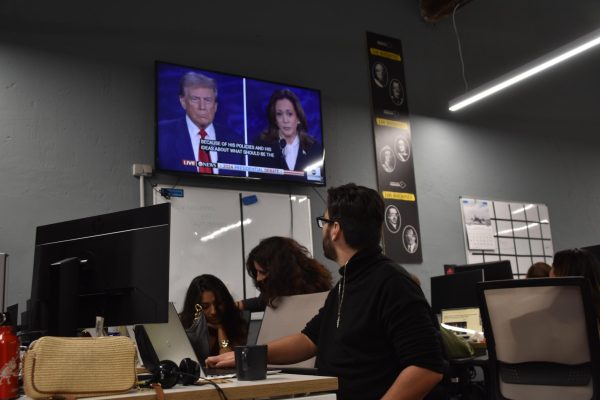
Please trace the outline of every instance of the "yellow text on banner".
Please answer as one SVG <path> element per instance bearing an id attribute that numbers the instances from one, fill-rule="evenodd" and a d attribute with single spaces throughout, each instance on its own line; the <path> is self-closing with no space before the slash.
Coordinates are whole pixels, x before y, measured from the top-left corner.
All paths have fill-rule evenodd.
<path id="1" fill-rule="evenodd" d="M 370 48 L 370 53 L 375 56 L 378 56 L 384 58 L 390 59 L 396 61 L 401 61 L 402 58 L 399 54 L 374 48 Z"/>
<path id="2" fill-rule="evenodd" d="M 405 122 L 397 121 L 381 118 L 376 118 L 376 124 L 380 126 L 385 126 L 394 128 L 405 129 L 405 130 L 409 129 L 409 124 Z"/>
<path id="3" fill-rule="evenodd" d="M 416 197 L 415 194 L 411 193 L 397 192 L 387 191 L 383 191 L 382 194 L 383 198 L 386 199 L 402 200 L 407 201 L 416 201 Z"/>

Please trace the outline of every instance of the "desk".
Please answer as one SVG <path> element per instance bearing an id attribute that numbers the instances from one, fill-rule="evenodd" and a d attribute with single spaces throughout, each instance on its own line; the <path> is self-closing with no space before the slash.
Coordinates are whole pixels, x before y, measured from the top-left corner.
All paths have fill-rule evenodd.
<path id="1" fill-rule="evenodd" d="M 239 381 L 233 378 L 230 383 L 219 384 L 229 400 L 236 400 L 258 398 L 269 398 L 276 397 L 280 399 L 300 397 L 304 400 L 336 400 L 335 392 L 338 387 L 338 380 L 334 377 L 282 374 L 268 375 L 266 380 L 252 381 Z M 178 386 L 164 391 L 166 400 L 221 400 L 217 391 L 213 386 L 208 384 L 200 386 Z M 156 400 L 156 395 L 150 388 L 125 394 L 88 398 L 90 400 L 108 400 L 123 399 L 146 400 Z"/>

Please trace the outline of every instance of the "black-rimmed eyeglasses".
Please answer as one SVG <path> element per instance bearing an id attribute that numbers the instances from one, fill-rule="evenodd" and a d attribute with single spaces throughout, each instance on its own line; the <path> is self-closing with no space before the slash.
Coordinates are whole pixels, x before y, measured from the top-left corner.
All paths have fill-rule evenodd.
<path id="1" fill-rule="evenodd" d="M 318 217 L 316 217 L 316 221 L 319 228 L 323 228 L 324 225 L 333 223 L 336 221 L 329 219 L 325 218 L 322 216 Z"/>

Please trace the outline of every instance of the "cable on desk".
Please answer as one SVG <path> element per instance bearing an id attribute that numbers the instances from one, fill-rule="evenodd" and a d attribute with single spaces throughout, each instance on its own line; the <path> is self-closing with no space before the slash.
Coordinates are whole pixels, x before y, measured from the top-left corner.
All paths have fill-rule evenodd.
<path id="1" fill-rule="evenodd" d="M 215 388 L 219 394 L 220 398 L 223 400 L 228 400 L 227 397 L 221 387 L 216 383 L 209 379 L 207 379 L 203 377 L 199 377 L 199 380 L 202 380 L 210 384 L 215 387 Z"/>
<path id="2" fill-rule="evenodd" d="M 164 400 L 164 392 L 160 383 L 151 383 L 149 386 L 154 389 L 156 396 L 157 400 Z"/>

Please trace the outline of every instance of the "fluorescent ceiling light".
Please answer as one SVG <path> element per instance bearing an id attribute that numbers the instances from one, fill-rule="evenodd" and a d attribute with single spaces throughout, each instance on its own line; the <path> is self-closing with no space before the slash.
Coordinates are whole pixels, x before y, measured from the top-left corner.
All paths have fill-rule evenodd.
<path id="1" fill-rule="evenodd" d="M 532 76 L 577 55 L 595 47 L 600 44 L 600 28 L 550 53 L 535 60 L 500 77 L 490 82 L 468 92 L 461 96 L 454 99 L 449 102 L 449 111 L 457 111 L 487 97 L 492 95 Z"/>

